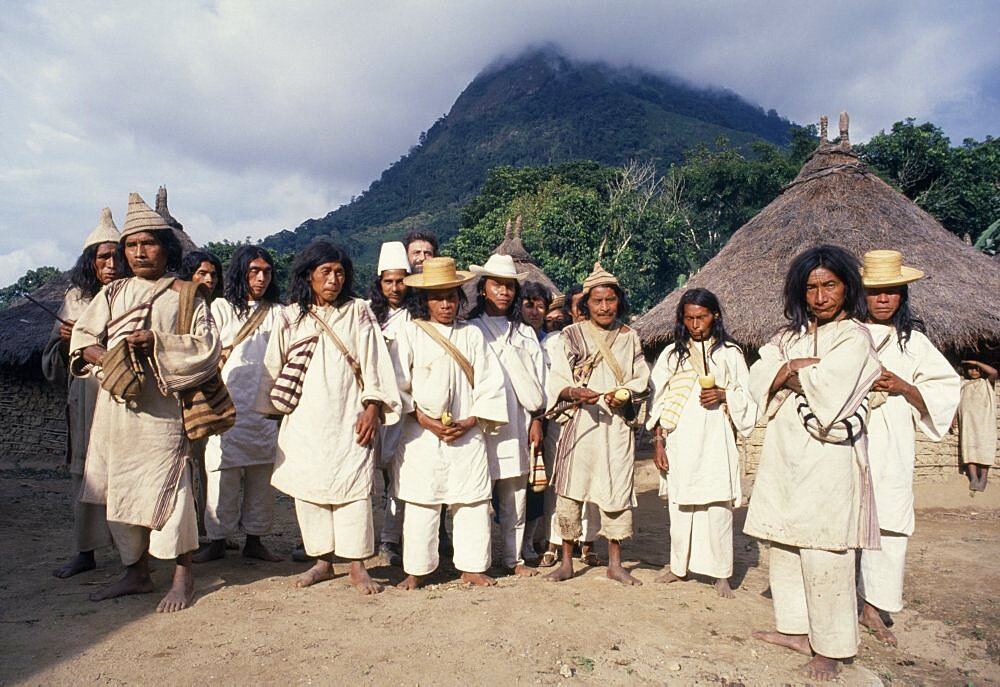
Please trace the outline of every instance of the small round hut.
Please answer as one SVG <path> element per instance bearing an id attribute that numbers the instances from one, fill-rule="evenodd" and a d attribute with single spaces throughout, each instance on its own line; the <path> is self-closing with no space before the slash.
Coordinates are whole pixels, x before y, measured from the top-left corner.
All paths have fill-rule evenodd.
<path id="1" fill-rule="evenodd" d="M 821 122 L 821 142 L 798 174 L 769 205 L 736 232 L 724 248 L 688 281 L 634 323 L 647 350 L 659 350 L 671 340 L 678 299 L 687 288 L 701 287 L 711 290 L 721 299 L 727 318 L 727 330 L 750 352 L 762 346 L 785 324 L 781 291 L 785 274 L 793 257 L 806 248 L 823 242 L 843 246 L 858 256 L 877 248 L 902 250 L 905 262 L 926 272 L 927 278 L 910 285 L 913 309 L 926 323 L 928 336 L 951 360 L 970 352 L 995 361 L 1000 347 L 1000 309 L 996 308 L 1000 285 L 1000 264 L 947 231 L 937 220 L 877 176 L 851 150 L 846 112 L 841 115 L 840 138 L 836 144 L 826 141 L 826 122 Z M 953 436 L 941 443 L 919 442 L 917 474 L 925 477 L 953 471 L 957 465 L 957 447 Z M 759 435 L 751 440 L 759 446 Z"/>

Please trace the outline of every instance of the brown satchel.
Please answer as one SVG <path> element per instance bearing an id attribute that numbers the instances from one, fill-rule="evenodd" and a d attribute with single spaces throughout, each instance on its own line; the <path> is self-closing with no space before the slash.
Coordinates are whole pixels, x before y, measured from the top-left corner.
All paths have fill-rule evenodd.
<path id="1" fill-rule="evenodd" d="M 180 391 L 178 395 L 181 403 L 184 427 L 187 437 L 193 441 L 202 439 L 225 432 L 235 424 L 237 410 L 217 368 L 212 377 L 198 386 Z M 177 280 L 180 302 L 177 320 L 176 334 L 191 334 L 195 304 L 195 298 L 202 286 L 196 283 Z"/>
<path id="2" fill-rule="evenodd" d="M 132 401 L 140 397 L 142 386 L 145 380 L 145 372 L 133 349 L 126 340 L 122 338 L 117 344 L 107 351 L 101 363 L 102 373 L 100 384 L 102 388 L 118 399 L 125 401 Z"/>

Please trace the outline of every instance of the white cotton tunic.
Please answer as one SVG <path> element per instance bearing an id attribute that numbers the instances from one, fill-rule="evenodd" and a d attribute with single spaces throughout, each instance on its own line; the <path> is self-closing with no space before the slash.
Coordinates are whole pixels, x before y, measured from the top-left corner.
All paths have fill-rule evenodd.
<path id="1" fill-rule="evenodd" d="M 868 423 L 869 457 L 880 528 L 887 531 L 909 535 L 914 531 L 913 488 L 916 426 L 931 440 L 940 441 L 947 432 L 958 405 L 960 390 L 960 378 L 945 358 L 922 333 L 914 330 L 901 351 L 895 330 L 880 324 L 866 324 L 877 346 L 890 337 L 878 354 L 882 366 L 906 382 L 916 386 L 929 412 L 924 417 L 901 395 L 889 395 L 883 404 L 871 410 Z"/>
<path id="2" fill-rule="evenodd" d="M 412 318 L 405 308 L 390 309 L 386 321 L 381 324 L 381 331 L 394 367 L 398 367 L 398 355 L 395 340 L 400 328 Z M 377 466 L 383 469 L 389 469 L 397 452 L 402 430 L 402 422 L 396 422 L 392 424 L 387 424 L 382 427 L 380 453 Z"/>
<path id="3" fill-rule="evenodd" d="M 733 428 L 745 437 L 750 436 L 756 421 L 757 407 L 749 393 L 749 373 L 742 351 L 734 344 L 727 344 L 708 355 L 708 369 L 715 377 L 717 386 L 726 390 L 726 403 L 713 409 L 704 409 L 699 400 L 701 387 L 695 382 L 679 416 L 676 428 L 667 434 L 664 441 L 670 469 L 666 477 L 661 476 L 661 488 L 665 486 L 672 502 L 683 505 L 700 505 L 723 502 L 738 506 L 742 497 L 740 484 L 739 455 L 734 436 Z M 651 430 L 658 424 L 667 395 L 667 385 L 677 366 L 677 351 L 672 345 L 660 355 L 652 370 L 651 379 L 653 399 L 647 427 Z M 682 371 L 694 369 L 689 355 L 681 366 Z"/>
<path id="4" fill-rule="evenodd" d="M 397 380 L 404 414 L 401 441 L 394 466 L 399 500 L 427 505 L 446 504 L 471 504 L 490 499 L 492 487 L 484 431 L 508 422 L 503 371 L 497 358 L 487 346 L 479 329 L 465 322 L 457 322 L 452 326 L 430 323 L 465 355 L 474 370 L 474 387 L 470 385 L 458 364 L 440 345 L 412 321 L 399 328 L 396 340 L 398 356 Z M 419 425 L 413 413 L 417 407 L 430 417 L 439 417 L 446 409 L 458 421 L 472 416 L 479 418 L 479 422 L 455 442 L 447 444 Z"/>
<path id="5" fill-rule="evenodd" d="M 541 347 L 533 329 L 524 323 L 511 324 L 505 316 L 492 317 L 484 314 L 469 322 L 480 329 L 487 344 L 499 360 L 503 369 L 507 408 L 508 423 L 500 427 L 496 433 L 486 437 L 487 449 L 490 461 L 491 479 L 496 480 L 527 475 L 531 458 L 528 441 L 528 433 L 531 421 L 531 415 L 544 407 L 544 385 L 545 366 Z"/>
<path id="6" fill-rule="evenodd" d="M 221 435 L 212 436 L 208 439 L 205 452 L 206 470 L 211 471 L 274 463 L 278 429 L 276 421 L 254 410 L 265 355 L 271 332 L 279 321 L 281 307 L 276 304 L 271 306 L 268 313 L 254 332 L 232 350 L 221 374 L 236 408 L 236 420 L 234 426 Z M 223 348 L 231 346 L 243 325 L 261 304 L 253 301 L 248 302 L 250 309 L 243 318 L 238 316 L 233 305 L 227 299 L 219 298 L 213 301 L 211 308 Z"/>
<path id="7" fill-rule="evenodd" d="M 102 389 L 97 396 L 80 501 L 88 503 L 107 503 L 107 520 L 160 530 L 174 511 L 178 487 L 192 451 L 184 429 L 181 407 L 177 392 L 204 383 L 216 373 L 220 346 L 208 306 L 200 296 L 196 297 L 191 334 L 175 333 L 180 302 L 178 292 L 169 287 L 174 279 L 168 276 L 155 281 L 132 277 L 112 282 L 101 290 L 76 322 L 70 344 L 70 367 L 74 375 L 89 374 L 83 355 L 84 348 L 96 344 L 104 345 L 110 323 L 112 332 L 105 345 L 110 349 L 134 330 L 149 329 L 155 333 L 152 360 L 144 359 L 146 379 L 138 399 L 124 404 Z M 129 314 L 157 294 L 148 317 L 134 321 Z"/>
<path id="8" fill-rule="evenodd" d="M 990 466 L 994 465 L 997 459 L 997 402 L 994 384 L 985 378 L 961 380 L 961 398 L 958 413 L 960 456 L 963 463 Z"/>
<path id="9" fill-rule="evenodd" d="M 270 402 L 269 393 L 280 373 L 290 346 L 318 334 L 317 346 L 305 373 L 300 400 L 292 412 L 282 417 L 271 485 L 294 498 L 320 505 L 341 505 L 368 498 L 373 491 L 374 467 L 373 445 L 361 446 L 356 442 L 355 426 L 366 401 L 382 403 L 387 423 L 397 422 L 400 404 L 389 354 L 374 316 L 364 301 L 353 298 L 338 306 L 311 306 L 311 310 L 326 322 L 361 366 L 365 389 L 359 388 L 351 365 L 314 318 L 308 315 L 301 317 L 299 304 L 293 304 L 281 309 L 279 322 L 272 332 L 265 357 L 256 405 L 260 413 L 279 415 Z"/>
<path id="10" fill-rule="evenodd" d="M 859 547 L 862 541 L 862 464 L 866 448 L 863 436 L 855 445 L 823 442 L 811 436 L 799 418 L 794 397 L 788 397 L 768 423 L 758 471 L 744 529 L 747 535 L 796 547 L 841 551 Z M 868 330 L 858 321 L 846 319 L 818 327 L 817 350 L 815 356 L 813 332 L 779 334 L 760 350 L 760 359 L 751 367 L 749 390 L 762 414 L 769 412 L 769 388 L 780 369 L 789 358 L 820 357 L 820 363 L 799 370 L 799 378 L 810 407 L 821 425 L 826 428 L 856 412 L 861 397 L 869 391 L 881 370 Z"/>

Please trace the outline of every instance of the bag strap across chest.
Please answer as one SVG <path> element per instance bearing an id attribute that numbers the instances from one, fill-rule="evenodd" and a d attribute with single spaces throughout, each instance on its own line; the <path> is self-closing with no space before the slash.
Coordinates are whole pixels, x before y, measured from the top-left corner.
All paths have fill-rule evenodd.
<path id="1" fill-rule="evenodd" d="M 413 320 L 416 325 L 437 343 L 452 357 L 462 370 L 470 385 L 474 388 L 474 371 L 471 363 L 465 356 L 450 340 L 445 337 L 429 322 L 425 320 Z"/>
<path id="2" fill-rule="evenodd" d="M 351 354 L 343 342 L 324 319 L 320 317 L 314 312 L 310 310 L 309 315 L 313 317 L 320 325 L 336 348 L 340 351 L 347 361 L 352 369 L 359 389 L 364 390 L 364 384 L 361 366 L 357 360 Z"/>

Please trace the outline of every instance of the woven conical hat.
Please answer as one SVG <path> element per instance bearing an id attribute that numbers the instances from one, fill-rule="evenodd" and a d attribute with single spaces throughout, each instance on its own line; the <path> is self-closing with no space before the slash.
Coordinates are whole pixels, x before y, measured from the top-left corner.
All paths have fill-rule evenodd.
<path id="1" fill-rule="evenodd" d="M 128 209 L 121 237 L 124 238 L 134 233 L 165 230 L 171 232 L 171 227 L 163 217 L 148 206 L 138 193 L 132 192 L 129 197 Z"/>
<path id="2" fill-rule="evenodd" d="M 593 287 L 602 286 L 614 285 L 619 286 L 619 282 L 615 276 L 603 268 L 599 261 L 596 261 L 591 274 L 583 281 L 583 293 L 588 294 Z"/>
<path id="3" fill-rule="evenodd" d="M 106 207 L 102 209 L 100 219 L 97 225 L 87 237 L 83 245 L 84 250 L 90 246 L 108 242 L 117 243 L 120 239 L 121 235 L 113 221 L 111 209 Z"/>

